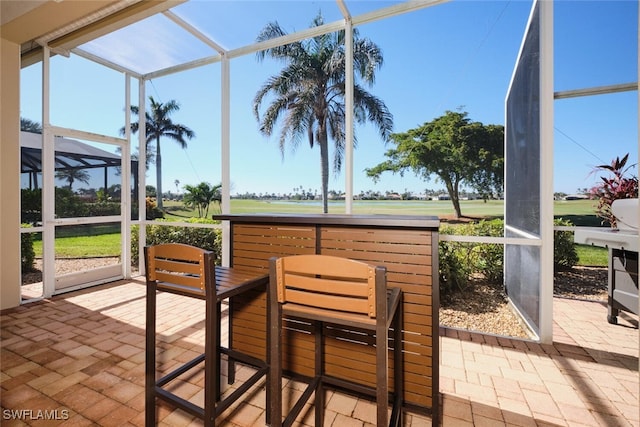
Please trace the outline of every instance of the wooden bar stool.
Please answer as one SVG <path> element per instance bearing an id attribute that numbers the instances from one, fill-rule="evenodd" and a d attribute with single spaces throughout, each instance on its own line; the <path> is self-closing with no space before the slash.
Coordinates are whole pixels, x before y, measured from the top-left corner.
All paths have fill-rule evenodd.
<path id="1" fill-rule="evenodd" d="M 185 244 L 170 243 L 145 247 L 147 293 L 146 302 L 145 426 L 150 427 L 156 425 L 156 399 L 164 400 L 187 412 L 204 420 L 205 426 L 214 426 L 216 417 L 225 410 L 262 377 L 268 374 L 268 366 L 266 361 L 262 361 L 229 348 L 223 348 L 220 344 L 220 301 L 259 287 L 265 288 L 267 283 L 267 274 L 235 271 L 231 268 L 215 266 L 213 252 Z M 205 300 L 205 332 L 204 353 L 175 369 L 161 378 L 156 379 L 156 297 L 158 291 L 172 293 Z M 165 389 L 166 385 L 183 374 L 198 366 L 204 361 L 204 407 L 199 406 Z M 255 368 L 255 373 L 221 401 L 220 398 L 220 353 L 227 354 L 229 358 Z"/>
<path id="2" fill-rule="evenodd" d="M 270 309 L 269 332 L 270 354 L 269 403 L 272 427 L 291 426 L 311 395 L 315 391 L 315 426 L 323 426 L 324 410 L 324 385 L 326 384 L 375 395 L 377 406 L 377 426 L 402 425 L 403 384 L 402 329 L 402 305 L 400 288 L 386 288 L 386 268 L 344 258 L 322 255 L 296 255 L 270 259 L 270 280 L 269 301 Z M 349 328 L 363 329 L 375 332 L 376 358 L 376 389 L 326 374 L 324 363 L 324 322 Z M 315 373 L 303 393 L 282 421 L 282 337 L 284 316 L 311 321 L 315 324 Z M 394 349 L 394 390 L 392 402 L 393 409 L 390 420 L 388 415 L 389 393 L 388 362 L 388 332 L 393 327 Z"/>

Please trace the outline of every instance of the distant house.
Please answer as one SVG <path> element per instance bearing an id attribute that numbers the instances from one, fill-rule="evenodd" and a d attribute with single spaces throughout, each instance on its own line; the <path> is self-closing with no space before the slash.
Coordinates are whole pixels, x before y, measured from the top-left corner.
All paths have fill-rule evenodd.
<path id="1" fill-rule="evenodd" d="M 589 198 L 589 196 L 584 194 L 571 194 L 573 195 L 568 195 L 563 198 L 563 200 L 569 201 L 574 200 L 588 200 Z"/>
<path id="2" fill-rule="evenodd" d="M 104 169 L 103 186 L 108 189 L 109 184 L 108 173 L 109 169 L 120 168 L 122 159 L 119 154 L 111 153 L 83 142 L 73 139 L 55 136 L 54 141 L 55 152 L 54 157 L 54 167 L 56 171 L 68 169 L 81 169 L 85 170 L 98 169 Z M 42 170 L 42 157 L 43 135 L 29 132 L 21 131 L 20 136 L 21 160 L 21 173 L 25 178 L 23 182 L 23 188 L 39 189 Z M 136 170 L 138 161 L 132 160 L 132 170 Z M 137 190 L 137 175 L 134 175 L 134 185 Z"/>
<path id="3" fill-rule="evenodd" d="M 447 194 L 440 194 L 435 197 L 436 200 L 450 200 L 450 196 Z"/>

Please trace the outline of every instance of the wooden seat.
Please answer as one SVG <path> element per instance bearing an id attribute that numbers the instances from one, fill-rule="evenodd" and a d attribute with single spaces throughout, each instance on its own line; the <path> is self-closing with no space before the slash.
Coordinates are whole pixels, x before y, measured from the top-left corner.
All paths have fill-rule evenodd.
<path id="1" fill-rule="evenodd" d="M 324 426 L 324 384 L 375 395 L 377 406 L 377 426 L 402 425 L 403 382 L 402 373 L 402 313 L 401 292 L 398 288 L 386 289 L 386 267 L 371 265 L 351 259 L 320 255 L 296 255 L 270 259 L 269 303 L 270 307 L 269 336 L 270 361 L 269 400 L 272 427 L 287 426 L 292 424 L 308 399 L 315 391 L 315 426 Z M 350 328 L 369 330 L 375 332 L 376 362 L 376 389 L 327 375 L 324 368 L 324 322 Z M 309 379 L 306 389 L 283 421 L 282 416 L 282 349 L 283 321 L 284 317 L 309 320 L 314 324 L 315 336 L 315 359 L 314 378 Z M 388 361 L 388 334 L 391 325 L 393 329 L 394 349 L 394 390 L 392 402 L 393 410 L 390 419 L 388 415 L 389 394 Z"/>
<path id="2" fill-rule="evenodd" d="M 146 356 L 145 379 L 145 426 L 150 427 L 156 425 L 156 399 L 164 400 L 187 412 L 204 420 L 205 425 L 214 426 L 216 417 L 236 400 L 263 376 L 268 373 L 267 363 L 220 345 L 220 302 L 226 298 L 231 298 L 247 290 L 266 285 L 267 279 L 265 274 L 255 275 L 245 272 L 236 272 L 232 269 L 215 266 L 213 252 L 185 244 L 170 243 L 144 247 L 146 266 Z M 156 296 L 158 291 L 172 293 L 205 300 L 205 332 L 204 353 L 160 378 L 156 380 Z M 165 389 L 164 386 L 185 373 L 198 366 L 204 361 L 204 407 L 200 407 Z M 220 353 L 228 354 L 230 360 L 239 361 L 256 368 L 256 372 L 239 387 L 220 401 Z M 220 274 L 220 283 L 216 283 L 216 274 Z"/>

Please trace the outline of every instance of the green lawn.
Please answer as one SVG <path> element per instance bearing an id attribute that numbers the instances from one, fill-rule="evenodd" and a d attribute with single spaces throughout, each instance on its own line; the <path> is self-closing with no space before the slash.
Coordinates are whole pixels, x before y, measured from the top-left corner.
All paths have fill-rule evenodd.
<path id="1" fill-rule="evenodd" d="M 107 228 L 100 230 L 94 226 L 91 230 L 91 235 L 70 230 L 66 235 L 60 233 L 56 240 L 56 253 L 58 257 L 120 256 L 120 235 Z M 453 210 L 450 201 L 410 201 L 354 201 L 353 214 L 427 215 L 443 217 L 450 216 Z M 268 201 L 232 199 L 230 210 L 234 213 L 321 213 L 321 202 L 311 201 Z M 554 216 L 570 220 L 574 225 L 599 226 L 601 221 L 594 214 L 594 202 L 589 200 L 583 201 L 555 201 L 554 206 Z M 464 216 L 475 218 L 494 218 L 503 216 L 504 208 L 504 201 L 461 201 L 462 212 Z M 607 265 L 607 251 L 603 248 L 578 245 L 579 265 Z M 167 213 L 165 219 L 179 221 L 198 216 L 196 211 L 184 208 L 181 202 L 166 201 L 165 206 Z M 344 201 L 329 202 L 329 213 L 344 213 Z M 34 246 L 37 256 L 41 256 L 42 246 L 40 241 L 35 241 Z M 211 204 L 209 215 L 219 213 L 221 208 L 216 204 Z"/>
<path id="2" fill-rule="evenodd" d="M 120 245 L 120 233 L 110 233 L 106 234 L 98 234 L 82 236 L 56 237 L 55 250 L 57 258 L 73 258 L 96 257 L 119 256 L 121 252 Z M 34 240 L 34 250 L 37 258 L 42 256 L 42 240 Z"/>

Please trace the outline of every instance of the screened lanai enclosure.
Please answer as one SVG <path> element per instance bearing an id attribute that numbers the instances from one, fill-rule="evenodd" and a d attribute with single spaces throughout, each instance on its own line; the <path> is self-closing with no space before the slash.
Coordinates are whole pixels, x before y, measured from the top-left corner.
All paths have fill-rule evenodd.
<path id="1" fill-rule="evenodd" d="M 106 13 L 86 17 L 85 29 L 64 28 L 41 39 L 32 52 L 23 52 L 24 71 L 41 78 L 36 95 L 21 102 L 37 108 L 42 126 L 41 172 L 26 173 L 22 188 L 41 189 L 42 222 L 21 231 L 42 242 L 43 278 L 42 296 L 46 296 L 131 276 L 132 241 L 145 245 L 145 226 L 155 222 L 146 219 L 146 188 L 149 184 L 180 193 L 182 184 L 203 182 L 222 183 L 222 214 L 231 213 L 231 193 L 251 192 L 265 181 L 283 182 L 290 188 L 299 186 L 298 176 L 318 173 L 304 162 L 305 140 L 297 150 L 278 152 L 276 135 L 270 143 L 274 157 L 258 154 L 258 163 L 250 164 L 250 154 L 266 145 L 255 118 L 254 98 L 262 85 L 283 67 L 276 61 L 256 61 L 259 52 L 299 41 L 308 42 L 321 35 L 344 30 L 345 65 L 344 120 L 345 139 L 340 180 L 331 183 L 344 189 L 343 214 L 353 213 L 354 176 L 372 165 L 365 152 L 387 150 L 381 137 L 358 123 L 359 111 L 354 104 L 354 92 L 361 89 L 352 45 L 361 35 L 375 40 L 393 36 L 395 43 L 384 45 L 385 61 L 376 82 L 388 82 L 387 90 L 377 94 L 395 108 L 410 102 L 416 115 L 394 115 L 396 131 L 402 131 L 443 112 L 426 111 L 424 99 L 441 97 L 444 104 L 457 103 L 451 110 L 465 103 L 463 94 L 488 89 L 499 99 L 496 106 L 505 125 L 505 237 L 481 239 L 505 247 L 505 292 L 538 341 L 551 341 L 553 280 L 554 106 L 558 88 L 554 86 L 554 2 L 365 1 L 273 2 L 178 1 L 137 12 L 135 0 L 115 3 L 128 18 L 117 22 Z M 442 57 L 430 57 L 430 49 L 451 42 L 450 54 L 472 42 L 456 39 L 457 16 L 476 16 L 479 9 L 494 7 L 494 20 L 478 23 L 475 51 L 464 53 L 463 64 L 478 56 L 499 54 L 481 50 L 488 36 L 501 40 L 496 51 L 510 49 L 512 62 L 507 70 L 485 69 L 485 75 L 467 76 L 464 68 L 450 70 Z M 56 269 L 56 263 L 63 258 L 56 249 L 56 238 L 63 236 L 91 239 L 106 228 L 120 249 L 117 254 L 103 255 L 108 265 L 68 272 Z M 173 120 L 193 128 L 197 137 L 187 142 L 188 149 L 176 150 L 174 141 L 162 141 L 162 158 L 154 142 L 146 143 L 146 119 L 150 98 L 165 104 L 175 98 L 181 105 Z M 73 177 L 58 167 L 59 141 L 73 139 L 100 152 L 104 164 L 94 172 Z M 637 85 L 625 76 L 612 76 L 614 80 L 564 83 L 565 96 L 584 96 L 622 92 L 637 97 Z M 108 210 L 58 215 L 62 208 L 84 197 L 96 202 L 119 202 Z M 255 42 L 263 26 L 276 20 L 285 31 L 280 37 Z M 433 20 L 451 20 L 447 36 L 428 33 Z M 509 40 L 495 29 L 505 22 L 519 27 L 517 39 Z M 460 75 L 457 83 L 438 92 L 439 73 Z M 229 263 L 228 224 L 223 223 L 222 264 Z M 502 75 L 503 84 L 491 85 L 487 76 Z M 66 187 L 73 197 L 65 200 L 58 194 Z M 150 166 L 131 160 L 151 158 Z M 186 222 L 174 222 L 174 226 L 195 226 Z M 162 180 L 156 178 L 161 158 Z M 314 27 L 309 24 L 318 16 L 323 17 Z M 470 105 L 481 112 L 487 105 Z M 199 149 L 197 156 L 190 154 L 193 146 Z M 637 44 L 632 58 L 637 62 Z"/>

